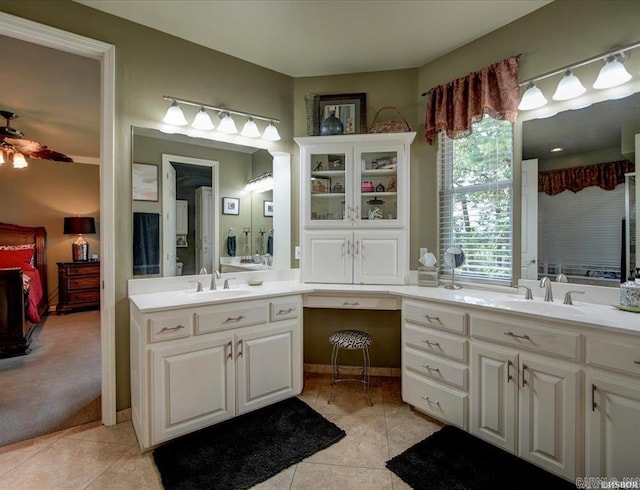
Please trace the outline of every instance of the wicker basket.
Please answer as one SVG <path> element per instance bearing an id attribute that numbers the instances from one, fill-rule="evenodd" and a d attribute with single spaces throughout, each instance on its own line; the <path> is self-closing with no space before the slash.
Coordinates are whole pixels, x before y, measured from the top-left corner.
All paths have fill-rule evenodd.
<path id="1" fill-rule="evenodd" d="M 406 119 L 395 106 L 384 106 L 377 111 L 374 117 L 372 125 L 369 130 L 369 133 L 388 133 L 407 132 L 411 132 L 412 128 Z M 377 122 L 376 120 L 378 116 L 383 110 L 393 110 L 403 119 L 399 120 L 390 120 Z"/>

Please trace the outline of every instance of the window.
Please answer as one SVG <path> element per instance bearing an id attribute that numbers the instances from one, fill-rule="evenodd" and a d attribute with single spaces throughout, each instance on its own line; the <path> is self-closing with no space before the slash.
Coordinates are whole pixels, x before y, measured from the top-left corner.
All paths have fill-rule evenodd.
<path id="1" fill-rule="evenodd" d="M 473 124 L 473 132 L 467 138 L 450 140 L 442 131 L 439 135 L 438 159 L 439 177 L 439 250 L 442 258 L 446 247 L 459 246 L 465 254 L 465 262 L 455 273 L 466 279 L 470 279 L 511 283 L 513 250 L 512 243 L 512 187 L 513 137 L 512 124 L 485 116 L 482 120 Z M 444 269 L 443 274 L 452 272 Z"/>

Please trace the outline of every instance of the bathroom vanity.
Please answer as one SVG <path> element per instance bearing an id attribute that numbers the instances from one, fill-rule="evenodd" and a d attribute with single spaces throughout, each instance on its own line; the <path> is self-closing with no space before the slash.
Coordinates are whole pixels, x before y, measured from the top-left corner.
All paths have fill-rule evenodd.
<path id="1" fill-rule="evenodd" d="M 640 316 L 616 310 L 608 304 L 544 302 L 537 287 L 534 300 L 526 300 L 512 288 L 500 293 L 466 288 L 459 291 L 411 286 L 380 286 L 301 283 L 297 280 L 266 281 L 261 287 L 237 286 L 229 290 L 208 291 L 176 290 L 178 281 L 171 282 L 174 290 L 131 294 L 131 339 L 132 419 L 142 449 L 147 449 L 170 439 L 302 392 L 302 307 L 362 309 L 402 309 L 402 400 L 444 423 L 456 425 L 489 442 L 571 481 L 578 476 L 635 476 L 640 459 Z M 553 283 L 558 298 L 567 290 L 594 287 Z M 587 292 L 580 299 L 597 297 L 599 293 Z"/>

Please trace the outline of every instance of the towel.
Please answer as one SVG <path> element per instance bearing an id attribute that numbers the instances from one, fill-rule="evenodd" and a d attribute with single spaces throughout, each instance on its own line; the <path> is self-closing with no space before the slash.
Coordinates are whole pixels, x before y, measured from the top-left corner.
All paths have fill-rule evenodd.
<path id="1" fill-rule="evenodd" d="M 158 213 L 144 213 L 134 212 L 134 219 L 133 242 L 133 260 L 134 264 L 133 271 L 134 275 L 160 274 L 160 225 Z"/>
<path id="2" fill-rule="evenodd" d="M 235 257 L 236 255 L 236 237 L 234 236 L 228 236 L 227 239 L 227 253 L 229 257 Z"/>
<path id="3" fill-rule="evenodd" d="M 269 236 L 267 240 L 267 254 L 268 254 L 273 256 L 273 236 Z"/>

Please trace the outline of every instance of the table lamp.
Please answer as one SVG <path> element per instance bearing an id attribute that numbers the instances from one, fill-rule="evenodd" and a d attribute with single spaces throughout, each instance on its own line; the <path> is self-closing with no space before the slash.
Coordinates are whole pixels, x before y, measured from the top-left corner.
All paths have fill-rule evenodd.
<path id="1" fill-rule="evenodd" d="M 95 221 L 93 217 L 64 217 L 64 234 L 75 234 L 79 235 L 72 245 L 72 253 L 73 261 L 87 261 L 89 257 L 89 247 L 87 242 L 83 238 L 82 234 L 93 234 L 96 232 L 95 225 Z"/>

